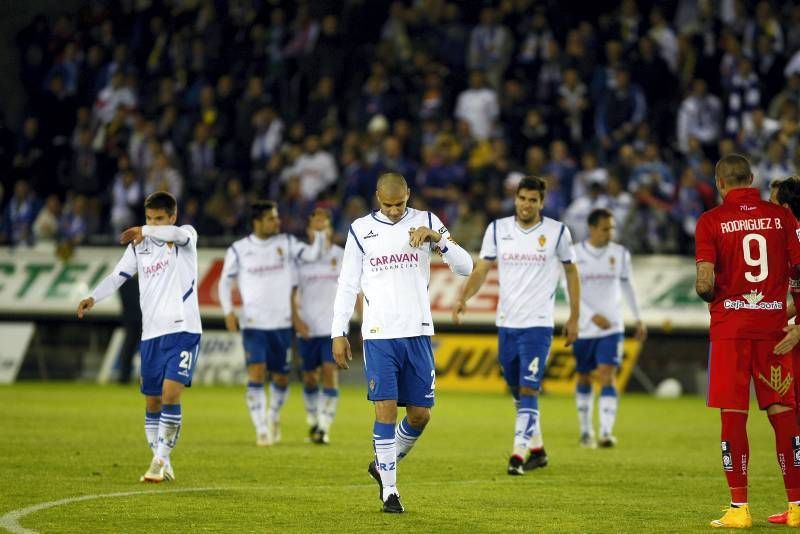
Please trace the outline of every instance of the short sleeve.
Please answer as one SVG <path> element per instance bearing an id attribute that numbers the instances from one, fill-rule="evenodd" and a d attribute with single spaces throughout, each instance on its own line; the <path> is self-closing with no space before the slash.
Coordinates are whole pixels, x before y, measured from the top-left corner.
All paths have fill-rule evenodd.
<path id="1" fill-rule="evenodd" d="M 496 260 L 497 256 L 497 252 L 496 229 L 497 221 L 493 221 L 487 228 L 485 232 L 480 252 L 480 258 L 488 260 Z"/>
<path id="2" fill-rule="evenodd" d="M 786 233 L 788 255 L 792 266 L 800 265 L 800 227 L 790 211 L 786 210 L 787 214 L 783 219 L 783 223 Z"/>
<path id="3" fill-rule="evenodd" d="M 695 257 L 696 263 L 704 262 L 708 262 L 713 264 L 717 264 L 717 252 L 714 243 L 714 237 L 712 227 L 712 222 L 708 214 L 702 214 L 696 226 L 695 237 Z"/>
<path id="4" fill-rule="evenodd" d="M 562 223 L 556 247 L 556 254 L 562 263 L 576 263 L 576 257 L 574 249 L 570 230 Z"/>

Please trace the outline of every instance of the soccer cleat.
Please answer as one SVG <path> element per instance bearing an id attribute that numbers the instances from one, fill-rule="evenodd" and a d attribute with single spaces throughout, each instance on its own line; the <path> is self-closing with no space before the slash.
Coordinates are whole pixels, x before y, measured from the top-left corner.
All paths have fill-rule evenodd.
<path id="1" fill-rule="evenodd" d="M 523 466 L 524 462 L 522 458 L 516 455 L 512 455 L 509 460 L 507 471 L 508 475 L 517 476 L 524 475 L 524 470 Z"/>
<path id="2" fill-rule="evenodd" d="M 265 432 L 257 434 L 256 445 L 259 447 L 267 447 L 272 445 L 272 440 L 269 432 Z"/>
<path id="3" fill-rule="evenodd" d="M 319 432 L 319 428 L 316 424 L 309 427 L 308 442 L 315 442 L 315 438 L 317 433 Z"/>
<path id="4" fill-rule="evenodd" d="M 171 463 L 169 463 L 165 465 L 164 472 L 164 481 L 174 481 L 175 479 L 174 471 L 172 467 Z"/>
<path id="5" fill-rule="evenodd" d="M 774 524 L 786 524 L 787 521 L 788 511 L 786 511 L 781 513 L 777 514 L 770 515 L 768 518 L 768 522 Z"/>
<path id="6" fill-rule="evenodd" d="M 382 481 L 379 473 L 376 466 L 375 461 L 371 461 L 368 466 L 368 474 L 378 483 L 379 487 L 379 498 L 383 503 L 383 490 Z"/>
<path id="7" fill-rule="evenodd" d="M 391 493 L 383 504 L 383 512 L 388 513 L 404 513 L 404 508 L 400 502 L 399 495 Z"/>
<path id="8" fill-rule="evenodd" d="M 615 447 L 617 443 L 617 438 L 612 435 L 608 434 L 601 437 L 598 442 L 598 446 L 602 448 L 611 448 Z"/>
<path id="9" fill-rule="evenodd" d="M 150 466 L 146 472 L 141 478 L 140 481 L 144 482 L 159 483 L 165 480 L 170 480 L 165 476 L 166 466 L 164 461 L 156 457 L 154 457 L 151 462 Z"/>
<path id="10" fill-rule="evenodd" d="M 579 445 L 584 448 L 594 449 L 597 448 L 597 442 L 593 436 L 589 433 L 581 434 L 579 441 Z"/>
<path id="11" fill-rule="evenodd" d="M 738 507 L 730 507 L 725 510 L 725 514 L 719 519 L 711 521 L 710 526 L 716 528 L 748 528 L 752 526 L 752 518 L 749 510 L 749 506 L 745 504 Z"/>
<path id="12" fill-rule="evenodd" d="M 323 444 L 321 445 L 329 444 L 329 438 L 328 433 L 320 429 L 318 429 L 311 438 L 311 441 L 316 444 Z"/>
<path id="13" fill-rule="evenodd" d="M 281 441 L 281 432 L 280 421 L 275 419 L 269 419 L 267 425 L 268 423 L 268 433 L 271 437 L 272 444 L 275 444 Z"/>
<path id="14" fill-rule="evenodd" d="M 525 471 L 529 471 L 538 468 L 545 467 L 548 463 L 548 458 L 544 449 L 543 448 L 535 451 L 531 451 L 529 456 L 523 467 Z"/>

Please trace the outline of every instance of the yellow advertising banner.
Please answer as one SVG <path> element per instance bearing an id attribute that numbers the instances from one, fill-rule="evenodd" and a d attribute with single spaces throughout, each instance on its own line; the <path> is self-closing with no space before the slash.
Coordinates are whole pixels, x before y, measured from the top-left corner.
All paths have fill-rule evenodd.
<path id="1" fill-rule="evenodd" d="M 436 387 L 441 390 L 487 392 L 505 392 L 507 388 L 497 356 L 497 336 L 493 334 L 438 334 L 433 337 L 433 348 L 436 366 Z M 542 384 L 543 391 L 547 393 L 564 394 L 573 394 L 575 390 L 575 359 L 570 347 L 565 347 L 565 337 L 554 336 Z M 623 360 L 617 376 L 617 385 L 620 392 L 624 391 L 641 349 L 641 343 L 633 338 L 625 338 L 623 345 Z"/>

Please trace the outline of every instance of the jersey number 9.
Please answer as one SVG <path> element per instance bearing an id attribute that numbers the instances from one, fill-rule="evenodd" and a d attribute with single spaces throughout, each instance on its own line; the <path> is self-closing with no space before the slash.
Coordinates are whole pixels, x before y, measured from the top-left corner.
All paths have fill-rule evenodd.
<path id="1" fill-rule="evenodd" d="M 751 233 L 744 236 L 742 242 L 745 263 L 751 267 L 758 267 L 757 275 L 749 271 L 745 271 L 745 278 L 748 282 L 757 283 L 765 280 L 768 276 L 767 245 L 766 238 L 759 234 Z M 754 259 L 751 252 L 751 244 L 754 240 L 757 244 L 758 254 Z"/>

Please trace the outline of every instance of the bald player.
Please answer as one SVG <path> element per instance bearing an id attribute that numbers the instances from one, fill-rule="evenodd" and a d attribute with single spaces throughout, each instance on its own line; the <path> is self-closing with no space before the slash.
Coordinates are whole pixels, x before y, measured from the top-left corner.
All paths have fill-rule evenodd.
<path id="1" fill-rule="evenodd" d="M 384 512 L 399 513 L 404 511 L 397 487 L 397 463 L 408 454 L 428 423 L 434 402 L 435 370 L 430 338 L 434 334 L 428 289 L 431 255 L 439 253 L 452 271 L 463 276 L 469 275 L 473 265 L 471 256 L 451 238 L 449 232 L 435 214 L 407 207 L 410 191 L 403 176 L 396 173 L 385 173 L 379 177 L 376 194 L 380 209 L 354 221 L 349 229 L 335 300 L 331 332 L 333 356 L 340 368 L 347 369 L 352 356 L 347 334 L 358 291 L 363 291 L 362 336 L 364 340 L 364 371 L 368 387 L 367 398 L 374 403 L 375 413 L 373 436 L 375 459 L 368 465 L 368 472 L 377 481 Z M 406 416 L 397 424 L 398 406 L 406 406 Z"/>

